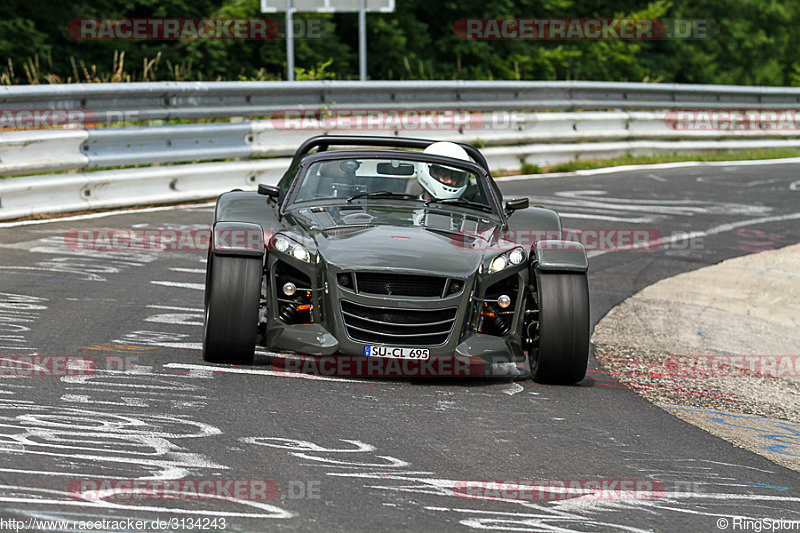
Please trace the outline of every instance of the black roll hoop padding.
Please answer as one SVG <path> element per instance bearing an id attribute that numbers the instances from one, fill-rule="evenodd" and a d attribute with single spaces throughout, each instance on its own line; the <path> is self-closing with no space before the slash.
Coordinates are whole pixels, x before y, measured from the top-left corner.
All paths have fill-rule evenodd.
<path id="1" fill-rule="evenodd" d="M 332 146 L 371 146 L 424 149 L 438 141 L 432 140 L 399 137 L 377 136 L 326 135 L 322 135 L 309 138 L 303 142 L 297 150 L 288 168 L 294 168 L 297 163 L 314 148 L 318 148 L 318 151 L 326 151 Z M 488 163 L 478 149 L 471 145 L 464 143 L 455 143 L 462 147 L 475 162 L 489 173 Z"/>

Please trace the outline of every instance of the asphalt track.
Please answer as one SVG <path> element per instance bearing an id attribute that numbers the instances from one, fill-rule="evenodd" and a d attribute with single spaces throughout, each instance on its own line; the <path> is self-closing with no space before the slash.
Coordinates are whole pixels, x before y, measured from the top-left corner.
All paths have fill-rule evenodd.
<path id="1" fill-rule="evenodd" d="M 85 355 L 100 360 L 100 371 L 87 377 L 0 379 L 0 519 L 113 519 L 226 518 L 226 531 L 464 531 L 474 529 L 518 531 L 718 531 L 717 520 L 735 517 L 800 519 L 800 475 L 687 424 L 616 383 L 592 362 L 588 376 L 579 386 L 560 387 L 499 380 L 371 381 L 305 379 L 271 374 L 267 355 L 258 355 L 255 365 L 221 373 L 200 358 L 205 254 L 198 252 L 93 252 L 69 249 L 64 234 L 77 228 L 206 228 L 212 216 L 208 206 L 183 207 L 0 227 L 0 354 Z M 739 255 L 800 242 L 800 164 L 704 166 L 545 179 L 501 181 L 505 197 L 530 196 L 532 202 L 561 210 L 570 229 L 654 229 L 673 245 L 650 251 L 593 251 L 590 260 L 591 317 L 593 325 L 616 304 L 654 281 Z M 233 480 L 257 478 L 276 481 L 281 494 L 271 501 L 219 499 L 82 500 L 69 493 L 76 480 L 137 477 Z M 648 479 L 664 489 L 651 497 L 594 497 L 581 492 L 474 500 L 456 496 L 452 490 L 465 480 L 532 480 L 571 481 Z M 766 441 L 784 443 L 784 453 L 799 453 L 800 428 L 785 425 Z M 692 244 L 680 240 L 677 232 L 696 232 Z"/>

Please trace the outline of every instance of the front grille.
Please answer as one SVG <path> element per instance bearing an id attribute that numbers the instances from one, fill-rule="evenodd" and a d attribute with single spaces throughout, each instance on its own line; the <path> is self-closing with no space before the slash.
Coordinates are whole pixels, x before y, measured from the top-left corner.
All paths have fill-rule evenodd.
<path id="1" fill-rule="evenodd" d="M 435 276 L 414 275 L 381 273 L 374 273 L 358 272 L 356 276 L 356 285 L 360 293 L 383 295 L 427 297 L 442 297 L 447 278 Z"/>
<path id="2" fill-rule="evenodd" d="M 391 345 L 408 345 L 415 346 L 444 344 L 453 328 L 457 314 L 457 307 L 431 310 L 422 309 L 380 308 L 366 306 L 349 301 L 341 300 L 341 309 L 348 335 L 356 341 L 381 343 Z"/>

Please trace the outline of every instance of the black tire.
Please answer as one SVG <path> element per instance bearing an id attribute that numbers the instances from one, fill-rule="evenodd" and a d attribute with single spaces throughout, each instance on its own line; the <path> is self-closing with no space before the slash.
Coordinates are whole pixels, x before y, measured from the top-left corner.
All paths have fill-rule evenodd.
<path id="1" fill-rule="evenodd" d="M 203 346 L 203 358 L 206 362 L 236 364 L 252 364 L 256 342 L 261 288 L 262 268 L 262 259 L 257 257 L 212 256 L 207 265 L 206 303 Z"/>
<path id="2" fill-rule="evenodd" d="M 588 282 L 586 273 L 560 272 L 536 272 L 536 281 L 538 289 L 539 316 L 538 343 L 529 354 L 532 378 L 537 382 L 551 384 L 573 384 L 582 380 L 585 376 L 588 362 L 589 342 L 589 301 Z"/>

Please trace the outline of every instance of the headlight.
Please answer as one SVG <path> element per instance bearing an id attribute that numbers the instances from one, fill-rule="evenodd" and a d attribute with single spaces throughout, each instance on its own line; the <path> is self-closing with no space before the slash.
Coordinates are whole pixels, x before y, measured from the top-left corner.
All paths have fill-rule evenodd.
<path id="1" fill-rule="evenodd" d="M 276 237 L 273 245 L 275 250 L 282 253 L 288 254 L 298 260 L 305 262 L 310 262 L 311 257 L 309 252 L 303 245 L 296 243 L 281 235 Z"/>
<path id="2" fill-rule="evenodd" d="M 278 236 L 274 242 L 274 246 L 276 250 L 282 253 L 286 253 L 290 246 L 290 243 L 288 239 L 282 236 Z"/>
<path id="3" fill-rule="evenodd" d="M 520 248 L 515 248 L 517 249 L 512 250 L 508 256 L 509 261 L 515 265 L 522 263 L 524 261 L 525 257 L 524 251 Z"/>
<path id="4" fill-rule="evenodd" d="M 310 262 L 310 255 L 306 248 L 299 244 L 296 244 L 292 250 L 292 256 L 297 259 L 304 262 Z"/>
<path id="5" fill-rule="evenodd" d="M 525 261 L 525 254 L 523 249 L 518 247 L 493 259 L 489 267 L 489 273 L 495 273 L 501 271 L 510 265 L 518 265 Z"/>
<path id="6" fill-rule="evenodd" d="M 507 262 L 506 257 L 502 255 L 495 258 L 490 265 L 489 269 L 489 273 L 493 273 L 501 271 L 507 266 Z"/>

